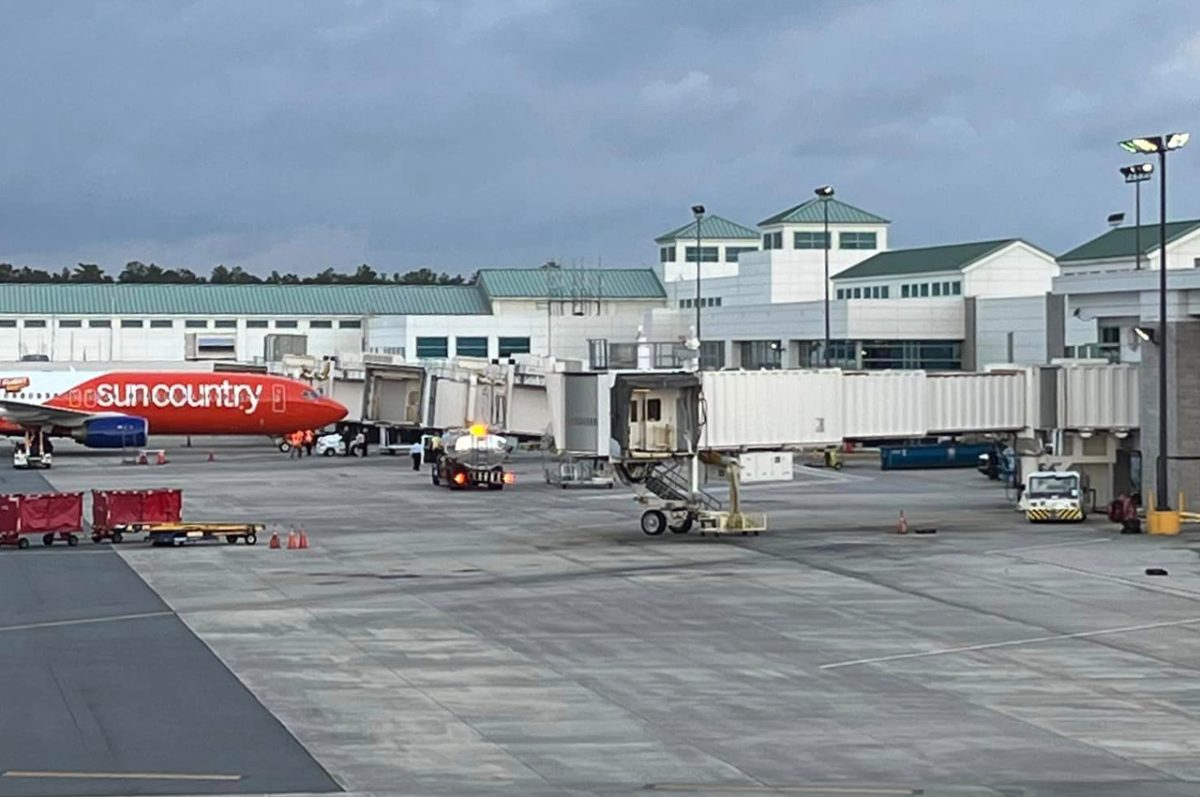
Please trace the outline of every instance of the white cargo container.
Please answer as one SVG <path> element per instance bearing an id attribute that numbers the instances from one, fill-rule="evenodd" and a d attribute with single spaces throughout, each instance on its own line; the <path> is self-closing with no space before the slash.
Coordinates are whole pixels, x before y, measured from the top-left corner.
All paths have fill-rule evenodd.
<path id="1" fill-rule="evenodd" d="M 929 434 L 1020 430 L 1026 428 L 1026 374 L 1022 371 L 979 374 L 927 375 L 927 421 Z"/>
<path id="2" fill-rule="evenodd" d="M 794 478 L 794 456 L 792 452 L 747 452 L 738 456 L 741 481 L 745 483 L 789 481 Z"/>
<path id="3" fill-rule="evenodd" d="M 926 373 L 922 371 L 847 372 L 843 377 L 845 438 L 852 439 L 921 437 L 927 433 Z"/>
<path id="4" fill-rule="evenodd" d="M 701 415 L 704 424 L 700 447 L 715 450 L 778 449 L 836 443 L 843 439 L 842 396 L 842 372 L 835 370 L 748 371 L 702 372 L 703 407 Z"/>
<path id="5" fill-rule="evenodd" d="M 1113 365 L 1073 364 L 1059 368 L 1057 383 L 1057 426 L 1062 429 L 1131 429 L 1139 426 L 1138 375 L 1135 366 L 1128 364 Z"/>

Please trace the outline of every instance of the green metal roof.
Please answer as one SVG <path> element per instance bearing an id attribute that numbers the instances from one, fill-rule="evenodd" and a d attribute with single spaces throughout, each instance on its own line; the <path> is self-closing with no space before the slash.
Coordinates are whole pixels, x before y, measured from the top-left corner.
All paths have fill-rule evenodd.
<path id="1" fill-rule="evenodd" d="M 730 239 L 751 239 L 757 241 L 760 236 L 758 231 L 716 215 L 710 215 L 704 217 L 700 225 L 701 238 Z M 655 239 L 656 244 L 674 241 L 680 239 L 696 239 L 696 222 L 693 221 L 660 236 Z"/>
<path id="2" fill-rule="evenodd" d="M 1132 259 L 1137 242 L 1137 226 L 1115 228 L 1057 257 L 1059 263 L 1109 259 L 1128 257 Z M 1159 228 L 1157 224 L 1142 225 L 1140 231 L 1142 256 L 1157 249 L 1159 244 Z M 1167 240 L 1168 244 L 1200 227 L 1200 220 L 1171 222 L 1166 225 Z"/>
<path id="3" fill-rule="evenodd" d="M 834 280 L 849 278 L 884 277 L 961 270 L 984 257 L 1021 239 L 1009 238 L 997 240 L 881 252 L 834 276 Z"/>
<path id="4" fill-rule="evenodd" d="M 482 291 L 474 286 L 374 285 L 256 285 L 98 284 L 92 285 L 0 283 L 0 314 L 43 315 L 224 315 L 470 315 L 491 314 L 490 304 Z"/>
<path id="5" fill-rule="evenodd" d="M 813 198 L 801 204 L 783 211 L 760 222 L 758 226 L 764 226 L 785 223 L 823 223 L 825 218 L 822 203 L 828 201 L 829 223 L 850 224 L 858 223 L 867 224 L 880 224 L 891 223 L 886 219 L 835 199 L 824 200 Z"/>
<path id="6" fill-rule="evenodd" d="M 484 269 L 479 272 L 478 284 L 484 293 L 492 299 L 505 298 L 583 297 L 617 299 L 664 299 L 667 293 L 653 269 L 594 269 L 538 268 L 534 269 Z"/>

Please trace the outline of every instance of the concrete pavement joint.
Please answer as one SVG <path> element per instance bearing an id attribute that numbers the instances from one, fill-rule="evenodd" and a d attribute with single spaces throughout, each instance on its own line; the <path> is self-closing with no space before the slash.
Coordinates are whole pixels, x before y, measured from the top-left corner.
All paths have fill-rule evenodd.
<path id="1" fill-rule="evenodd" d="M 1200 617 L 1174 621 L 1169 621 L 1082 632 L 1060 634 L 991 643 L 956 647 L 930 651 L 916 652 L 838 662 L 820 665 L 820 669 L 827 670 L 845 667 L 971 652 L 1072 639 L 1081 639 L 1187 625 L 1200 623 Z"/>

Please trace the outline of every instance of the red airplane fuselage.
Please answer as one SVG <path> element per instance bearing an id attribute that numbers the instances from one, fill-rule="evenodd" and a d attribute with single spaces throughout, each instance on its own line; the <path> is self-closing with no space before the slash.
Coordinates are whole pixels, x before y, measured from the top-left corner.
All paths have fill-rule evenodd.
<path id="1" fill-rule="evenodd" d="M 66 431 L 85 425 L 90 419 L 108 416 L 127 416 L 144 419 L 150 435 L 283 435 L 299 429 L 319 429 L 344 418 L 348 411 L 343 405 L 319 394 L 308 384 L 284 377 L 240 372 L 125 372 L 36 371 L 0 374 L 0 433 L 15 433 L 35 425 L 47 430 Z M 43 417 L 53 419 L 48 421 L 29 420 Z"/>

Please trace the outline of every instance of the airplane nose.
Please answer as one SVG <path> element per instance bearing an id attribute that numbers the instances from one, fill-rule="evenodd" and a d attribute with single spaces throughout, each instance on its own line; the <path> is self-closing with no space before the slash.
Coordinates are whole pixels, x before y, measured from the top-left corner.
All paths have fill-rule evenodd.
<path id="1" fill-rule="evenodd" d="M 322 408 L 326 419 L 322 425 L 326 425 L 334 423 L 346 417 L 349 411 L 347 407 L 340 403 L 327 397 L 322 399 Z"/>

